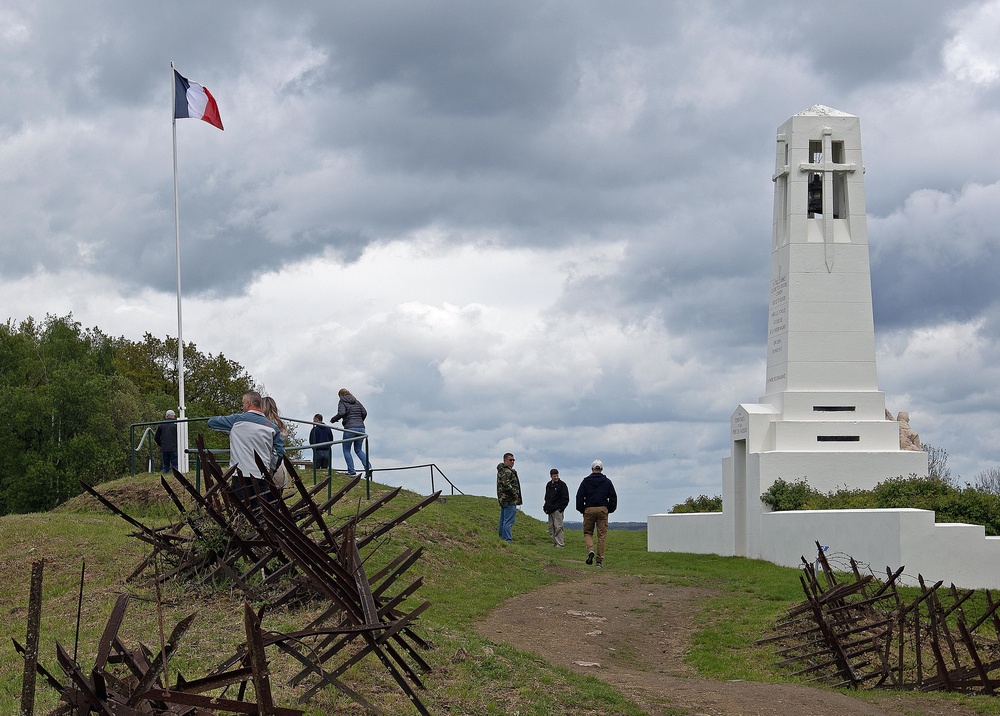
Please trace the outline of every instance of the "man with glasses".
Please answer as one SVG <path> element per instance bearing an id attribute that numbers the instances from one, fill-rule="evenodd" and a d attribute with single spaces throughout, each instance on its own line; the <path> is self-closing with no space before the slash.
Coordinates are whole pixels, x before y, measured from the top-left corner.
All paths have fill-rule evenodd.
<path id="1" fill-rule="evenodd" d="M 497 494 L 500 507 L 500 514 L 498 530 L 499 537 L 508 543 L 512 543 L 512 530 L 516 515 L 516 507 L 522 504 L 521 490 L 518 476 L 513 466 L 515 459 L 512 453 L 505 453 L 502 461 L 497 467 Z"/>

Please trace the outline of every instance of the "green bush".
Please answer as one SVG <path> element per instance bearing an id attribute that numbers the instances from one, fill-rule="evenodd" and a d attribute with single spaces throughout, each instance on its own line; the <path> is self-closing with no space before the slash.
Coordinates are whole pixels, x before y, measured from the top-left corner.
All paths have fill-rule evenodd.
<path id="1" fill-rule="evenodd" d="M 721 512 L 723 508 L 722 497 L 719 495 L 712 496 L 700 495 L 697 497 L 689 497 L 682 503 L 674 505 L 670 512 L 673 513 L 692 513 L 715 512 Z"/>
<path id="2" fill-rule="evenodd" d="M 821 497 L 820 493 L 809 486 L 803 477 L 792 484 L 779 477 L 761 497 L 762 502 L 769 506 L 775 511 L 788 511 L 808 509 L 813 509 L 810 503 Z"/>
<path id="3" fill-rule="evenodd" d="M 896 477 L 885 480 L 871 490 L 841 488 L 824 494 L 810 487 L 804 478 L 791 483 L 779 478 L 761 497 L 761 501 L 776 511 L 785 511 L 811 509 L 871 509 L 914 508 L 934 511 L 936 522 L 958 522 L 983 525 L 987 535 L 1000 536 L 1000 496 L 981 488 L 972 487 L 958 488 L 949 478 L 929 477 L 911 477 Z"/>

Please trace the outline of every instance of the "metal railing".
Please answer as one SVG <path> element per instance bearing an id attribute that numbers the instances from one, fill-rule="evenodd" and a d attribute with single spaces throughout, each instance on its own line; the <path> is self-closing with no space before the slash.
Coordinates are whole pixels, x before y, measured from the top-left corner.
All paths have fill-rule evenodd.
<path id="1" fill-rule="evenodd" d="M 131 475 L 135 476 L 137 471 L 135 458 L 136 454 L 146 447 L 143 443 L 149 438 L 149 471 L 152 472 L 152 457 L 154 449 L 152 439 L 153 427 L 167 423 L 178 424 L 182 423 L 207 422 L 209 418 L 189 418 L 185 419 L 177 419 L 141 422 L 130 424 L 130 463 Z M 364 451 L 370 465 L 370 445 L 367 434 L 354 430 L 326 425 L 345 434 L 350 432 L 351 436 L 337 440 L 314 444 L 286 446 L 285 451 L 289 452 L 322 447 L 330 447 L 353 441 L 360 437 L 364 437 Z M 310 421 L 282 417 L 284 421 L 312 425 L 319 425 Z M 135 438 L 136 428 L 146 427 L 137 444 Z M 197 449 L 186 448 L 182 451 L 189 455 L 197 455 Z M 212 449 L 213 453 L 229 452 L 228 448 L 223 449 Z"/>
<path id="2" fill-rule="evenodd" d="M 176 424 L 198 422 L 207 422 L 207 418 L 189 418 L 187 419 L 176 419 L 140 422 L 130 424 L 130 463 L 131 475 L 135 477 L 136 471 L 136 454 L 144 448 L 143 442 L 149 439 L 149 471 L 152 472 L 152 468 L 154 448 L 152 436 L 153 428 L 166 423 Z M 137 444 L 135 438 L 135 433 L 137 428 L 145 428 Z"/>
<path id="3" fill-rule="evenodd" d="M 435 486 L 435 470 L 447 483 L 451 489 L 451 495 L 459 494 L 464 495 L 465 493 L 450 480 L 437 465 L 433 463 L 428 464 L 382 468 L 375 468 L 369 472 L 383 472 L 430 468 L 430 482 L 431 486 L 430 495 L 436 491 Z"/>
<path id="4" fill-rule="evenodd" d="M 286 446 L 286 454 L 347 443 L 353 442 L 359 437 L 363 437 L 364 443 L 363 450 L 368 461 L 368 469 L 363 469 L 366 480 L 366 499 L 370 499 L 370 485 L 373 473 L 429 468 L 430 486 L 430 495 L 436 491 L 435 472 L 449 485 L 452 495 L 465 493 L 453 483 L 435 463 L 383 468 L 370 468 L 371 461 L 369 435 L 346 428 L 339 428 L 324 424 L 334 430 L 338 430 L 346 436 L 349 432 L 350 437 L 314 444 Z M 149 472 L 153 471 L 153 452 L 154 448 L 152 439 L 153 427 L 166 423 L 178 423 L 207 422 L 208 418 L 188 418 L 181 420 L 166 420 L 135 423 L 130 425 L 131 457 L 131 473 L 134 477 L 136 473 L 135 455 L 146 446 L 142 444 L 148 440 L 149 444 Z M 195 467 L 196 489 L 201 492 L 201 466 L 197 449 L 185 448 L 184 452 L 190 456 L 194 456 Z M 292 462 L 304 465 L 312 462 L 313 484 L 317 483 L 318 472 L 314 462 L 299 459 Z M 284 421 L 313 426 L 320 424 L 305 420 L 281 417 Z M 213 455 L 229 454 L 229 448 L 209 449 Z M 135 437 L 136 429 L 141 427 L 145 428 L 137 444 Z M 331 465 L 326 468 L 328 478 L 335 472 Z"/>
<path id="5" fill-rule="evenodd" d="M 135 476 L 136 472 L 135 465 L 135 455 L 144 447 L 143 443 L 148 441 L 148 460 L 147 471 L 153 473 L 153 464 L 154 444 L 153 435 L 154 431 L 151 427 L 147 426 L 139 440 L 138 444 L 135 445 L 130 452 L 131 464 L 131 475 Z M 134 444 L 134 428 L 130 437 Z"/>

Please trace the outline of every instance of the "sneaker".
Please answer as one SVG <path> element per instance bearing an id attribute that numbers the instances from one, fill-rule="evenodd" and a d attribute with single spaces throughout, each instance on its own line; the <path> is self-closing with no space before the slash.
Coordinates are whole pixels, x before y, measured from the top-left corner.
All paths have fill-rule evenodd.
<path id="1" fill-rule="evenodd" d="M 602 568 L 603 567 L 603 563 L 602 560 L 598 560 L 596 563 L 596 567 L 598 568 Z"/>
<path id="2" fill-rule="evenodd" d="M 593 551 L 589 551 L 586 560 L 586 564 L 591 566 L 594 562 L 595 554 Z"/>

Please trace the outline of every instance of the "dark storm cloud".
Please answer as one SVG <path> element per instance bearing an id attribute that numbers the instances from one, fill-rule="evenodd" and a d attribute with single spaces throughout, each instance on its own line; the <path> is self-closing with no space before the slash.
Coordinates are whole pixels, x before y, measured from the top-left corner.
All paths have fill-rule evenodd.
<path id="1" fill-rule="evenodd" d="M 781 114 L 744 103 L 734 124 L 732 111 L 739 97 L 712 96 L 697 75 L 714 73 L 718 42 L 738 41 L 763 64 L 769 52 L 765 25 L 749 7 L 729 9 L 717 17 L 683 4 L 642 3 L 617 12 L 598 5 L 509 3 L 408 5 L 404 3 L 353 7 L 256 5 L 168 6 L 141 12 L 24 11 L 30 37 L 24 46 L 40 60 L 39 79 L 62 97 L 64 113 L 116 112 L 115 126 L 137 109 L 164 103 L 165 60 L 175 58 L 182 73 L 211 87 L 230 131 L 223 137 L 197 136 L 187 126 L 181 137 L 181 214 L 190 290 L 238 291 L 253 265 L 276 267 L 329 249 L 345 259 L 354 259 L 369 241 L 396 239 L 430 226 L 461 236 L 484 232 L 512 245 L 555 245 L 588 237 L 598 242 L 616 234 L 633 237 L 640 255 L 645 225 L 680 211 L 694 216 L 754 204 L 762 193 L 747 180 L 770 162 L 768 139 Z M 165 290 L 169 285 L 169 256 L 159 252 L 122 250 L 170 235 L 171 226 L 153 226 L 170 215 L 167 166 L 130 180 L 162 205 L 135 207 L 128 238 L 108 232 L 95 266 Z M 242 106 L 236 88 L 258 81 L 253 73 L 283 69 L 262 66 L 255 52 L 317 55 L 264 95 L 274 106 Z M 701 267 L 685 236 L 670 236 L 679 281 L 697 281 Z M 70 234 L 79 234 L 86 205 L 80 191 L 60 190 Z M 284 115 L 281 125 L 246 133 L 262 117 L 281 113 L 285 102 L 295 102 L 302 113 Z M 67 241 L 53 242 L 45 265 L 79 261 Z M 706 268 L 719 271 L 717 260 L 745 266 L 741 251 L 710 252 Z M 228 253 L 233 271 L 213 279 L 201 266 L 216 263 Z M 133 187 L 99 175 L 85 178 L 111 193 Z M 823 52 L 823 39 L 793 47 L 797 53 Z M 351 167 L 341 175 L 326 169 L 346 159 Z M 657 285 L 640 279 L 631 285 L 657 292 Z M 291 195 L 307 212 L 292 216 Z M 702 251 L 713 242 L 691 240 Z M 719 171 L 720 164 L 738 167 L 736 172 Z M 255 167 L 263 151 L 270 159 Z"/>
<path id="2" fill-rule="evenodd" d="M 916 193 L 890 217 L 870 220 L 874 237 L 871 253 L 874 308 L 877 326 L 889 330 L 953 321 L 968 321 L 985 312 L 991 312 L 1000 302 L 1000 291 L 994 278 L 1000 271 L 1000 244 L 997 240 L 997 228 L 1000 224 L 1000 183 L 987 186 L 969 185 L 961 193 L 949 194 L 928 190 Z"/>
<path id="3" fill-rule="evenodd" d="M 948 32 L 947 21 L 961 6 L 975 3 L 946 4 L 930 0 L 914 2 L 903 0 L 873 3 L 862 0 L 850 0 L 838 3 L 788 6 L 768 6 L 768 14 L 774 22 L 775 31 L 786 46 L 801 47 L 815 75 L 822 80 L 824 92 L 830 89 L 856 91 L 861 86 L 916 78 L 936 70 L 940 63 L 940 47 Z"/>
<path id="4" fill-rule="evenodd" d="M 309 37 L 319 46 L 328 48 L 331 56 L 330 73 L 346 92 L 366 94 L 384 86 L 407 87 L 414 99 L 414 109 L 422 109 L 441 115 L 474 116 L 505 114 L 524 116 L 548 114 L 571 94 L 574 84 L 572 69 L 575 12 L 555 12 L 553 6 L 513 2 L 481 2 L 474 6 L 445 2 L 420 4 L 373 4 L 346 15 L 331 8 L 317 10 Z"/>

